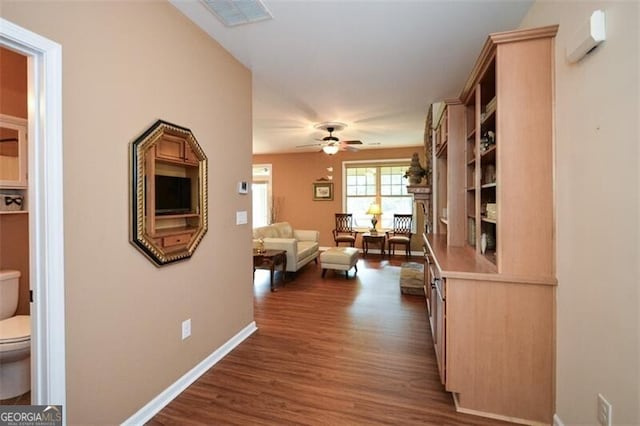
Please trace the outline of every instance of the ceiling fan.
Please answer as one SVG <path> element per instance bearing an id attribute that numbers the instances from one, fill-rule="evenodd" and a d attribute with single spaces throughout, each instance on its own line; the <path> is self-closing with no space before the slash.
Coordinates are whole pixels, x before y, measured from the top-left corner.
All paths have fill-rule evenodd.
<path id="1" fill-rule="evenodd" d="M 342 130 L 347 125 L 340 123 L 321 123 L 315 126 L 316 128 L 328 131 L 329 135 L 317 140 L 321 143 L 319 143 L 300 145 L 296 147 L 299 148 L 313 146 L 320 146 L 323 152 L 329 155 L 333 155 L 340 151 L 344 151 L 346 150 L 354 152 L 359 150 L 354 145 L 362 145 L 362 141 L 356 140 L 340 141 L 337 137 L 333 135 L 334 131 Z"/>

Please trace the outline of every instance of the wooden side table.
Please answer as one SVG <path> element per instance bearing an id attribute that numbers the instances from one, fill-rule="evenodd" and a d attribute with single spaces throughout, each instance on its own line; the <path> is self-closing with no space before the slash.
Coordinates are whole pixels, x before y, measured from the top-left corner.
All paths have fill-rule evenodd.
<path id="1" fill-rule="evenodd" d="M 381 257 L 384 257 L 385 252 L 385 248 L 386 238 L 385 233 L 375 233 L 377 234 L 369 233 L 364 233 L 362 237 L 363 245 L 364 257 L 368 252 L 369 244 L 373 244 L 374 246 L 379 245 L 381 253 Z"/>
<path id="2" fill-rule="evenodd" d="M 286 258 L 286 250 L 266 250 L 262 253 L 257 253 L 254 249 L 253 256 L 253 272 L 255 278 L 255 269 L 270 269 L 270 287 L 272 292 L 276 291 L 274 284 L 274 274 L 276 266 L 281 266 L 282 274 L 282 281 L 284 286 L 286 274 L 287 259 Z"/>

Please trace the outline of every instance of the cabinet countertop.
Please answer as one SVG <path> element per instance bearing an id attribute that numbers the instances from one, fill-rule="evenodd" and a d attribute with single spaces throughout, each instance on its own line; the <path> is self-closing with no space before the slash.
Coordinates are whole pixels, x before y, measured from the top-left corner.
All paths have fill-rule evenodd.
<path id="1" fill-rule="evenodd" d="M 423 238 L 436 267 L 443 278 L 451 278 L 475 280 L 508 282 L 550 285 L 557 285 L 557 279 L 549 277 L 518 276 L 498 273 L 497 267 L 482 256 L 477 254 L 473 248 L 469 246 L 457 247 L 447 246 L 447 234 L 423 234 Z"/>

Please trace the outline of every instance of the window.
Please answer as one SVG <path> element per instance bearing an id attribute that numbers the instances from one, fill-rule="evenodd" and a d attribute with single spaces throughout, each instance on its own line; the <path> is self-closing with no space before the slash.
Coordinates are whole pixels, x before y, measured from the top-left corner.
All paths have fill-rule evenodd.
<path id="1" fill-rule="evenodd" d="M 252 202 L 253 208 L 252 215 L 253 221 L 252 226 L 255 227 L 265 226 L 271 223 L 272 218 L 271 211 L 271 165 L 253 165 L 253 171 L 252 194 Z"/>
<path id="2" fill-rule="evenodd" d="M 268 186 L 267 182 L 252 182 L 253 214 L 253 228 L 269 225 L 269 219 L 268 214 L 269 210 L 268 205 Z"/>
<path id="3" fill-rule="evenodd" d="M 371 226 L 371 215 L 366 214 L 370 204 L 375 202 L 380 204 L 383 212 L 379 220 L 379 228 L 391 228 L 394 213 L 413 214 L 413 198 L 407 191 L 407 182 L 403 177 L 410 164 L 409 160 L 398 162 L 390 161 L 370 164 L 356 163 L 345 163 L 345 182 L 344 201 L 345 211 L 354 215 L 354 226 L 363 228 Z"/>

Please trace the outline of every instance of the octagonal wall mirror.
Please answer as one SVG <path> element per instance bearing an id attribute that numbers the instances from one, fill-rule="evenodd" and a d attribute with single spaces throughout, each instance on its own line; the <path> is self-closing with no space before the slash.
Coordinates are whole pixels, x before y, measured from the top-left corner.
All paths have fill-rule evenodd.
<path id="1" fill-rule="evenodd" d="M 207 158 L 190 129 L 159 120 L 130 144 L 131 204 L 130 242 L 135 246 L 157 266 L 161 266 L 191 257 L 208 229 L 207 194 Z"/>

